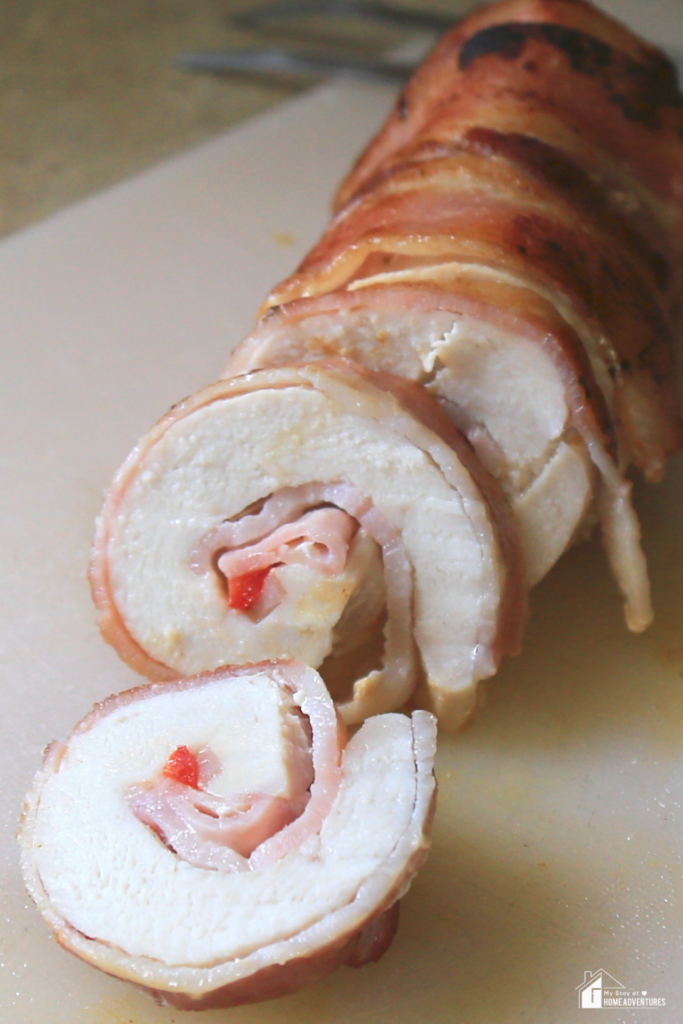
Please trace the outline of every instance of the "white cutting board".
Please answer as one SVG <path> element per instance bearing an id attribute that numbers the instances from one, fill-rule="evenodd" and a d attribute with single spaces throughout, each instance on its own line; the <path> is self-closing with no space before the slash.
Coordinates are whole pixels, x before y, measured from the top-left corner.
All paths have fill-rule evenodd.
<path id="1" fill-rule="evenodd" d="M 0 250 L 1 431 L 0 546 L 0 745 L 3 780 L 0 789 L 0 1023 L 5 1024 L 145 1024 L 198 1021 L 198 1016 L 156 1007 L 146 996 L 89 968 L 59 949 L 21 888 L 13 836 L 22 798 L 48 740 L 64 737 L 94 702 L 139 681 L 98 638 L 85 579 L 93 523 L 107 480 L 139 435 L 174 401 L 216 377 L 269 287 L 289 270 L 323 226 L 331 190 L 392 101 L 390 88 L 346 83 L 326 87 L 2 243 Z M 629 990 L 667 1001 L 662 1009 L 610 1010 L 612 1020 L 679 1024 L 683 1017 L 682 795 L 683 791 L 683 464 L 679 459 L 664 486 L 638 494 L 657 607 L 657 623 L 645 637 L 629 636 L 599 547 L 591 544 L 569 554 L 536 592 L 524 653 L 501 670 L 475 723 L 459 738 L 441 738 L 438 765 L 440 796 L 431 858 L 403 904 L 400 934 L 382 962 L 358 972 L 344 969 L 307 991 L 268 1004 L 204 1014 L 203 1020 L 251 1024 L 423 1024 L 567 1024 L 583 1018 L 576 991 L 587 971 L 605 970 Z M 670 5 L 671 21 L 650 22 L 634 4 L 634 24 L 683 49 L 683 7 Z"/>

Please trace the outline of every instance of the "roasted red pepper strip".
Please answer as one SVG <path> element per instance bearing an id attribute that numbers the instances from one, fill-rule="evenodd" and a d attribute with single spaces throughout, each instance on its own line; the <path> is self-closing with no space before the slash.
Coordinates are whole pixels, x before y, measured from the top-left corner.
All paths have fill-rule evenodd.
<path id="1" fill-rule="evenodd" d="M 243 611 L 249 610 L 261 595 L 267 577 L 272 567 L 262 569 L 229 579 L 228 588 L 229 597 L 228 601 L 230 608 Z"/>
<path id="2" fill-rule="evenodd" d="M 199 789 L 199 766 L 196 758 L 186 746 L 182 745 L 177 748 L 170 756 L 164 767 L 162 774 L 166 777 L 189 786 L 195 789 Z"/>

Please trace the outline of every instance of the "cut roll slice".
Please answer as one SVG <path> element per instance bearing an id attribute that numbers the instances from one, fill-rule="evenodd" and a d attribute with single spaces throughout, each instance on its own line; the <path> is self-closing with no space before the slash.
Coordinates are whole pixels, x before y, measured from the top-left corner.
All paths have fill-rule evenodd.
<path id="1" fill-rule="evenodd" d="M 137 689 L 109 698 L 78 724 L 65 744 L 51 744 L 27 800 L 19 837 L 25 881 L 35 902 L 65 948 L 106 972 L 149 989 L 160 999 L 186 1009 L 236 1005 L 286 994 L 346 963 L 354 967 L 379 958 L 391 942 L 397 923 L 398 903 L 426 856 L 435 795 L 433 768 L 435 721 L 427 712 L 374 717 L 348 742 L 326 688 L 314 670 L 292 662 L 268 663 Z"/>
<path id="2" fill-rule="evenodd" d="M 90 579 L 104 635 L 135 668 L 157 680 L 270 658 L 292 657 L 321 669 L 348 723 L 403 706 L 420 689 L 422 701 L 457 728 L 475 707 L 477 681 L 494 673 L 504 653 L 517 651 L 526 609 L 526 590 L 519 543 L 503 498 L 434 399 L 410 383 L 341 363 L 264 371 L 213 385 L 173 409 L 133 452 L 113 483 L 98 528 Z"/>

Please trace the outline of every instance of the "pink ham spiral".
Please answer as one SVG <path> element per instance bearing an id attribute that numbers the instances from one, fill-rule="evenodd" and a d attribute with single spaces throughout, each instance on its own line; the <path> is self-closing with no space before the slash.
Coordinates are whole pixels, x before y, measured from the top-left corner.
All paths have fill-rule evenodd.
<path id="1" fill-rule="evenodd" d="M 327 576 L 338 574 L 344 567 L 352 534 L 359 528 L 381 547 L 388 613 L 382 674 L 393 694 L 392 703 L 398 707 L 409 698 L 415 686 L 417 669 L 412 639 L 411 569 L 398 531 L 370 500 L 349 484 L 335 483 L 330 485 L 310 484 L 280 490 L 267 499 L 259 513 L 221 524 L 200 540 L 191 557 L 191 565 L 198 571 L 208 572 L 215 559 L 219 571 L 229 579 L 276 564 L 306 560 Z M 258 615 L 273 609 L 282 593 L 275 580 L 275 593 L 271 574 L 265 586 L 270 589 L 259 603 Z M 341 705 L 346 718 L 356 717 L 352 705 Z M 301 551 L 301 540 L 323 551 Z M 361 679 L 354 684 L 358 693 L 371 682 Z M 327 501 L 332 507 L 305 511 Z M 378 686 L 376 674 L 371 685 Z"/>
<path id="2" fill-rule="evenodd" d="M 336 796 L 340 780 L 339 765 L 343 732 L 328 694 L 318 677 L 293 664 L 283 663 L 272 670 L 273 677 L 290 692 L 308 722 L 311 733 L 311 750 L 299 751 L 293 773 L 292 792 L 286 797 L 261 793 L 241 793 L 219 796 L 211 792 L 209 779 L 198 788 L 161 776 L 148 783 L 132 787 L 128 794 L 129 805 L 138 819 L 153 829 L 180 858 L 198 867 L 237 871 L 264 866 L 291 851 L 309 835 L 318 831 Z"/>

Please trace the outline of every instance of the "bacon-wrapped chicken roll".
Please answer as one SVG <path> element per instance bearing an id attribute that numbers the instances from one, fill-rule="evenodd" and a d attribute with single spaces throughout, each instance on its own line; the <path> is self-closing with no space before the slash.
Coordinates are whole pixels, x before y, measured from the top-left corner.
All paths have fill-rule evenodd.
<path id="1" fill-rule="evenodd" d="M 374 717 L 349 742 L 324 684 L 313 669 L 291 662 L 262 664 L 133 690 L 106 700 L 78 724 L 65 744 L 51 743 L 27 800 L 20 834 L 23 870 L 29 893 L 65 948 L 110 974 L 150 989 L 159 998 L 185 1009 L 235 1005 L 289 993 L 344 963 L 355 967 L 379 958 L 391 942 L 397 924 L 398 902 L 426 857 L 435 793 L 433 770 L 435 722 L 427 712 Z"/>
<path id="2" fill-rule="evenodd" d="M 667 458 L 682 444 L 675 381 L 675 345 L 680 329 L 683 205 L 683 103 L 673 67 L 664 56 L 582 0 L 507 0 L 473 13 L 447 34 L 405 89 L 388 121 L 339 190 L 334 222 L 295 274 L 271 293 L 255 330 L 230 361 L 227 373 L 341 354 L 420 382 L 439 397 L 508 496 L 523 539 L 530 584 L 542 577 L 594 512 L 600 517 L 610 560 L 625 598 L 628 624 L 639 631 L 652 619 L 648 579 L 624 468 L 632 461 L 651 479 L 660 479 Z"/>
<path id="3" fill-rule="evenodd" d="M 99 525 L 90 577 L 104 635 L 130 664 L 153 679 L 170 678 L 265 658 L 293 657 L 320 669 L 349 724 L 404 705 L 420 687 L 422 700 L 442 718 L 457 727 L 473 710 L 477 680 L 493 674 L 503 653 L 517 650 L 526 607 L 526 591 L 519 547 L 504 500 L 435 400 L 412 384 L 340 363 L 264 371 L 217 383 L 175 407 L 137 447 L 114 479 Z"/>

